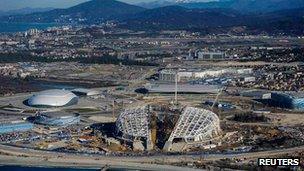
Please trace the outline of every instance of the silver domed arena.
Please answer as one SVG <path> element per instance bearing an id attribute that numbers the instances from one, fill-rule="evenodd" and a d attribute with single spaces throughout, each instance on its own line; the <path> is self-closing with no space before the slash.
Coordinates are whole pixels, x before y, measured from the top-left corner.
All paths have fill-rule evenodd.
<path id="1" fill-rule="evenodd" d="M 78 103 L 78 99 L 79 99 L 75 94 L 70 91 L 66 90 L 55 89 L 51 89 L 51 90 L 42 91 L 35 94 L 28 99 L 26 103 L 27 103 L 28 106 L 37 107 L 60 107 L 73 105 Z"/>

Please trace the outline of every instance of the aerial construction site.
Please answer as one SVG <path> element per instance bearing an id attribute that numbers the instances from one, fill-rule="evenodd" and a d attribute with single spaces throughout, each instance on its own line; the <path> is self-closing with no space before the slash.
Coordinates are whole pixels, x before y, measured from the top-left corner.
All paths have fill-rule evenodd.
<path id="1" fill-rule="evenodd" d="M 95 40 L 94 35 L 83 33 L 82 37 L 76 35 L 89 30 L 99 29 L 94 27 L 89 29 L 68 29 L 33 33 L 33 39 L 40 35 L 47 45 L 49 35 L 61 37 L 52 44 L 57 46 L 69 37 L 77 36 L 74 43 L 65 43 L 78 48 L 79 40 L 93 42 L 83 45 L 80 53 L 85 60 L 86 53 L 100 56 L 100 51 L 120 57 L 115 59 L 104 57 L 88 58 L 94 62 L 65 61 L 64 52 L 58 49 L 59 54 L 64 56 L 61 60 L 50 62 L 34 62 L 0 63 L 0 164 L 23 165 L 72 166 L 102 168 L 107 166 L 149 170 L 186 170 L 195 169 L 218 170 L 222 169 L 243 170 L 256 170 L 260 168 L 257 163 L 259 158 L 300 158 L 302 163 L 294 169 L 303 168 L 304 140 L 303 114 L 304 108 L 304 65 L 300 62 L 289 63 L 284 61 L 286 56 L 291 60 L 296 60 L 303 56 L 298 38 L 281 37 L 279 42 L 277 38 L 258 36 L 253 38 L 245 36 L 225 37 L 228 35 L 199 37 L 195 34 L 174 32 L 149 33 L 146 38 L 136 37 L 143 33 L 125 34 L 136 38 L 124 39 L 120 29 L 115 33 L 103 34 Z M 11 40 L 27 42 L 20 34 L 1 36 L 7 42 L 0 45 L 9 52 L 16 47 L 22 49 L 23 45 L 16 45 Z M 40 52 L 43 57 L 54 52 Z M 41 51 L 34 49 L 30 54 L 37 54 Z M 94 61 L 105 60 L 102 64 Z M 90 51 L 89 44 L 94 47 Z M 270 167 L 275 170 L 279 167 Z"/>
<path id="2" fill-rule="evenodd" d="M 302 147 L 304 140 L 302 133 L 303 129 L 299 125 L 303 122 L 300 117 L 299 109 L 286 109 L 276 106 L 280 100 L 295 98 L 290 95 L 281 95 L 277 92 L 269 92 L 262 90 L 253 90 L 245 88 L 237 88 L 225 82 L 220 84 L 189 84 L 185 79 L 192 80 L 196 77 L 185 78 L 186 69 L 170 68 L 166 71 L 151 69 L 142 70 L 144 77 L 138 73 L 138 78 L 129 81 L 129 85 L 124 85 L 95 88 L 51 89 L 39 92 L 23 93 L 2 97 L 0 101 L 3 120 L 0 128 L 1 132 L 0 137 L 2 142 L 15 148 L 37 149 L 62 155 L 68 153 L 75 153 L 102 156 L 107 156 L 112 162 L 117 163 L 112 157 L 123 157 L 132 156 L 132 163 L 134 158 L 147 163 L 176 165 L 182 167 L 204 168 L 208 166 L 233 168 L 240 162 L 244 162 L 247 168 L 254 159 L 253 155 L 260 152 L 276 149 L 274 154 L 278 155 L 285 154 L 284 150 L 291 150 L 295 147 Z M 254 75 L 254 70 L 239 68 L 230 68 L 225 70 L 209 70 L 201 71 L 201 75 L 210 82 L 215 81 L 214 76 L 220 78 L 227 73 L 234 77 L 243 77 L 243 74 Z M 240 157 L 230 158 L 231 154 L 246 154 L 248 159 L 243 161 Z M 179 158 L 171 159 L 172 155 L 183 156 L 184 160 Z M 220 159 L 229 158 L 224 163 Z M 217 159 L 213 159 L 214 155 L 219 155 Z M 149 155 L 149 160 L 142 158 Z M 53 154 L 47 158 L 54 158 Z M 294 152 L 292 155 L 301 155 Z M 156 73 L 158 79 L 154 79 Z M 157 90 L 154 84 L 158 85 Z M 206 76 L 204 72 L 209 72 Z M 204 161 L 204 157 L 209 160 Z"/>

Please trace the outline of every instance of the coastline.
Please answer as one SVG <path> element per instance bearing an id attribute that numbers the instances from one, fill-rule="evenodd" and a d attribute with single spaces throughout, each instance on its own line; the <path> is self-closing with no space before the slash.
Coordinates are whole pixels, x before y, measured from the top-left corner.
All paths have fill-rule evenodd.
<path id="1" fill-rule="evenodd" d="M 285 154 L 292 154 L 297 151 L 304 150 L 304 146 L 299 146 L 291 148 L 279 149 L 267 151 L 254 152 L 231 154 L 211 154 L 203 156 L 198 155 L 162 156 L 144 156 L 140 157 L 132 156 L 127 157 L 109 156 L 97 156 L 63 153 L 44 151 L 14 147 L 5 145 L 0 145 L 0 165 L 15 165 L 30 166 L 53 167 L 74 167 L 97 168 L 102 168 L 109 165 L 109 168 L 120 168 L 141 170 L 152 171 L 160 170 L 175 171 L 182 171 L 186 170 L 190 171 L 201 170 L 203 169 L 195 169 L 187 167 L 178 167 L 171 164 L 182 162 L 193 162 L 203 158 L 203 160 L 208 161 L 213 161 L 230 158 L 239 159 L 254 160 L 258 158 L 275 156 Z"/>
<path id="2" fill-rule="evenodd" d="M 111 169 L 122 169 L 146 171 L 156 171 L 160 170 L 173 171 L 183 171 L 185 170 L 192 171 L 203 170 L 201 169 L 196 169 L 174 166 L 170 165 L 148 164 L 145 162 L 130 162 L 121 160 L 121 162 L 114 159 L 109 161 L 109 159 L 101 160 L 97 161 L 93 159 L 80 159 L 62 160 L 54 158 L 47 159 L 47 160 L 43 157 L 22 157 L 14 156 L 0 155 L 0 166 L 13 166 L 30 167 L 53 168 L 69 168 L 84 169 L 88 169 L 94 171 L 95 169 L 100 170 L 104 168 Z"/>
<path id="3" fill-rule="evenodd" d="M 57 168 L 64 169 L 68 169 L 83 170 L 90 170 L 95 171 L 100 170 L 100 168 L 88 167 L 82 167 L 66 166 L 51 166 L 29 165 L 25 165 L 9 164 L 0 164 L 0 168 L 4 166 L 5 168 L 5 166 L 9 167 L 13 167 L 28 168 L 38 168 L 45 169 L 43 168 L 48 169 L 59 169 Z"/>
<path id="4" fill-rule="evenodd" d="M 26 31 L 30 29 L 46 29 L 50 27 L 59 26 L 61 25 L 58 23 L 35 23 L 17 22 L 0 22 L 0 33 L 9 33 L 22 32 Z"/>

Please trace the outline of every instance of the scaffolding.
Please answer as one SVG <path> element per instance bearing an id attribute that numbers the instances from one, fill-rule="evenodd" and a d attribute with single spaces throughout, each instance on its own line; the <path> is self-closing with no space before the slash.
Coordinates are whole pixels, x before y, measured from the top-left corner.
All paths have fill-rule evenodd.
<path id="1" fill-rule="evenodd" d="M 183 111 L 175 127 L 175 128 L 171 134 L 168 141 L 172 143 L 175 138 L 182 139 L 187 143 L 198 142 L 204 142 L 209 141 L 219 136 L 221 131 L 220 126 L 220 122 L 218 116 L 212 112 L 208 110 L 195 108 L 193 107 L 186 107 Z"/>
<path id="2" fill-rule="evenodd" d="M 121 136 L 125 139 L 133 140 L 135 138 L 146 138 L 148 139 L 150 135 L 149 128 L 150 117 L 149 114 L 149 110 L 147 106 L 142 107 L 138 108 L 127 109 L 121 113 L 116 122 L 116 125 L 119 131 L 124 135 Z"/>
<path id="3" fill-rule="evenodd" d="M 221 132 L 220 125 L 220 120 L 216 114 L 209 110 L 202 109 L 191 107 L 185 107 L 180 111 L 181 113 L 177 122 L 175 125 L 173 130 L 170 134 L 169 138 L 166 142 L 164 149 L 170 151 L 173 144 L 179 144 L 177 142 L 182 142 L 183 146 L 180 151 L 189 146 L 196 146 L 207 145 L 211 143 L 211 141 L 218 141 L 220 137 Z M 152 134 L 151 130 L 153 130 L 153 117 L 150 106 L 141 107 L 128 109 L 121 113 L 116 122 L 116 126 L 119 132 L 122 133 L 122 138 L 126 140 L 133 141 L 143 138 L 142 140 L 147 141 L 147 149 L 149 150 L 153 149 L 153 141 Z"/>

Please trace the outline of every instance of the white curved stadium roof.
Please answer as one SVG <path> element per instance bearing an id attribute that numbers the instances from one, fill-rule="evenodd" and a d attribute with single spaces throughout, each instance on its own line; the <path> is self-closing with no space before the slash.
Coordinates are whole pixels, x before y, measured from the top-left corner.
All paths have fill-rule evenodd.
<path id="1" fill-rule="evenodd" d="M 74 94 L 72 92 L 65 90 L 54 89 L 50 90 L 42 91 L 34 95 L 28 99 L 28 105 L 33 106 L 42 106 L 57 107 L 64 106 L 77 103 L 78 99 L 78 97 Z"/>
<path id="2" fill-rule="evenodd" d="M 171 134 L 169 140 L 172 141 L 176 138 L 181 138 L 185 140 L 187 142 L 200 142 L 209 141 L 219 136 L 219 135 L 221 131 L 220 126 L 220 122 L 218 116 L 214 113 L 208 110 L 191 107 L 186 107 L 183 111 L 176 125 L 174 130 Z"/>
<path id="3" fill-rule="evenodd" d="M 169 138 L 171 142 L 176 138 L 185 140 L 185 142 L 207 142 L 219 137 L 221 132 L 220 125 L 220 121 L 217 115 L 211 111 L 203 109 L 192 107 L 187 107 L 183 109 L 183 110 L 176 125 Z M 124 138 L 130 137 L 149 137 L 150 132 L 149 127 L 150 120 L 149 117 L 150 112 L 147 106 L 137 108 L 127 109 L 121 113 L 116 122 L 116 125 L 119 131 L 123 133 Z"/>

